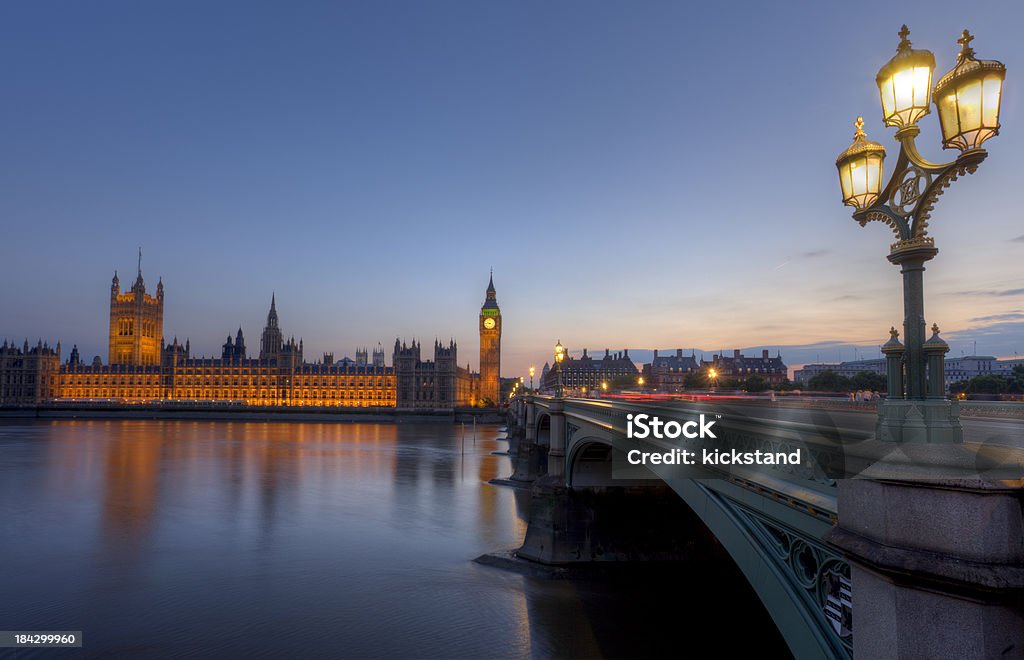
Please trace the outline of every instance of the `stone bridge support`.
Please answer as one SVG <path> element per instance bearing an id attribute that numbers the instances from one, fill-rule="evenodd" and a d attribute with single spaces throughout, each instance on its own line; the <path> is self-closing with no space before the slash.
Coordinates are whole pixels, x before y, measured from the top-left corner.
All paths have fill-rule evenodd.
<path id="1" fill-rule="evenodd" d="M 522 400 L 523 420 L 523 434 L 517 434 L 517 440 L 514 445 L 510 442 L 510 454 L 513 464 L 513 470 L 512 481 L 528 483 L 536 479 L 540 474 L 539 466 L 542 450 L 537 443 L 537 435 L 538 419 L 536 402 L 532 396 L 528 396 Z"/>
<path id="2" fill-rule="evenodd" d="M 560 400 L 555 400 L 550 404 L 549 413 L 551 418 L 550 431 L 550 444 L 547 457 L 547 473 L 564 479 L 565 471 L 566 425 L 566 421 L 564 409 L 564 403 Z"/>
<path id="3" fill-rule="evenodd" d="M 1021 491 L 996 481 L 960 480 L 954 482 L 851 479 L 838 482 L 838 526 L 829 531 L 825 539 L 844 553 L 851 565 L 852 603 L 857 633 L 854 648 L 854 659 L 914 658 L 1024 658 L 1024 520 Z"/>

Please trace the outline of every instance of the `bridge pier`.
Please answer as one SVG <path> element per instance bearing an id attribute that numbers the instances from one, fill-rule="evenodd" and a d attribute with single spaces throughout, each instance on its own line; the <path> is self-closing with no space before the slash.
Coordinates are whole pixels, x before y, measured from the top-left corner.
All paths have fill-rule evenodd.
<path id="1" fill-rule="evenodd" d="M 556 399 L 551 404 L 549 409 L 550 419 L 550 440 L 547 458 L 547 473 L 564 479 L 565 469 L 566 427 L 566 421 L 563 401 Z"/>
<path id="2" fill-rule="evenodd" d="M 826 540 L 844 553 L 851 566 L 852 609 L 857 631 L 853 648 L 855 659 L 927 657 L 932 658 L 1024 658 L 1024 520 L 1021 491 L 1006 483 L 975 480 L 939 481 L 911 481 L 852 479 L 838 483 L 838 525 L 826 534 Z"/>
<path id="3" fill-rule="evenodd" d="M 718 544 L 690 508 L 663 483 L 639 488 L 609 487 L 573 489 L 559 476 L 548 475 L 537 479 L 532 487 L 529 522 L 523 545 L 515 552 L 518 557 L 547 565 L 561 565 L 591 562 L 693 560 L 709 558 L 720 551 Z"/>
<path id="4" fill-rule="evenodd" d="M 510 442 L 510 455 L 513 461 L 513 473 L 509 480 L 526 483 L 532 482 L 542 473 L 541 468 L 543 461 L 543 448 L 537 445 L 537 424 L 536 405 L 532 396 L 527 396 L 523 404 L 524 425 L 522 434 L 517 433 L 517 440 L 514 444 Z"/>

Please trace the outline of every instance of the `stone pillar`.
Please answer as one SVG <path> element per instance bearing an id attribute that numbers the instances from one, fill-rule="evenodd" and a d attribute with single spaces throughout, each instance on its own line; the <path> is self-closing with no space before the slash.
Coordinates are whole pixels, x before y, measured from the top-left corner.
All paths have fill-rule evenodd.
<path id="1" fill-rule="evenodd" d="M 1002 482 L 961 479 L 954 482 L 851 479 L 838 482 L 838 524 L 825 538 L 843 553 L 851 564 L 852 613 L 854 624 L 854 660 L 876 660 L 890 658 L 993 658 L 1020 657 L 1024 652 L 1024 520 L 1021 491 Z"/>
<path id="2" fill-rule="evenodd" d="M 523 441 L 516 444 L 513 460 L 514 471 L 511 477 L 512 481 L 527 483 L 534 481 L 538 475 L 536 469 L 538 452 L 536 426 L 536 404 L 532 396 L 528 396 L 525 403 L 525 433 Z"/>
<path id="3" fill-rule="evenodd" d="M 532 396 L 529 396 L 525 401 L 525 437 L 527 444 L 534 444 L 536 441 L 536 405 Z"/>
<path id="4" fill-rule="evenodd" d="M 890 340 L 880 348 L 885 355 L 887 367 L 887 395 L 889 399 L 902 399 L 904 394 L 903 375 L 903 365 L 904 345 L 898 340 L 899 333 L 894 327 L 890 329 Z"/>
<path id="5" fill-rule="evenodd" d="M 549 410 L 551 420 L 550 425 L 550 447 L 548 453 L 548 474 L 564 480 L 565 476 L 566 423 L 564 409 L 564 402 L 560 399 L 556 399 L 551 402 Z"/>
<path id="6" fill-rule="evenodd" d="M 945 399 L 944 356 L 950 349 L 947 343 L 939 337 L 939 329 L 936 323 L 932 327 L 933 335 L 925 343 L 923 349 L 925 353 L 927 362 L 927 379 L 928 391 L 927 395 L 929 399 Z"/>

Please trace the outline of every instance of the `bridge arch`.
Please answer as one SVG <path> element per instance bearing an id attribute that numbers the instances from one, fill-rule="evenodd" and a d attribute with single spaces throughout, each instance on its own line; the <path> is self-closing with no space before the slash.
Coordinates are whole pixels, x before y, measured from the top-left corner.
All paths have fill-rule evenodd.
<path id="1" fill-rule="evenodd" d="M 833 633 L 823 611 L 823 585 L 844 570 L 833 558 L 818 550 L 816 541 L 831 524 L 823 522 L 811 524 L 821 530 L 810 533 L 805 515 L 782 502 L 772 501 L 725 479 L 707 480 L 676 477 L 666 466 L 648 466 L 651 475 L 674 492 L 687 506 L 721 545 L 753 589 L 797 658 L 850 658 L 850 642 Z M 612 460 L 616 453 L 623 454 L 628 450 L 623 437 L 610 429 L 570 418 L 571 432 L 567 441 L 565 484 L 571 488 L 626 485 L 621 479 L 612 480 Z"/>
<path id="2" fill-rule="evenodd" d="M 588 438 L 574 444 L 566 462 L 566 479 L 568 487 L 575 488 L 616 485 L 612 480 L 612 457 L 614 449 L 611 443 L 600 439 Z"/>

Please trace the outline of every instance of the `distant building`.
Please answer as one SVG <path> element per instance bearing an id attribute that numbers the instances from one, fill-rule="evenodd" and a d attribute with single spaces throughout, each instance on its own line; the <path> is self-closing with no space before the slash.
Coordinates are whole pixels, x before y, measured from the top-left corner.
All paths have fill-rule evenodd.
<path id="1" fill-rule="evenodd" d="M 484 391 L 495 405 L 499 404 L 501 319 L 492 277 L 479 318 L 482 376 L 458 365 L 455 339 L 444 345 L 435 340 L 433 360 L 422 360 L 418 342 L 407 345 L 396 340 L 393 367 L 385 366 L 385 351 L 379 342 L 370 359 L 367 348 L 357 349 L 355 361 L 345 358 L 335 363 L 333 352 L 324 352 L 322 361 L 306 363 L 302 339 L 283 338 L 274 294 L 261 337 L 259 357 L 249 357 L 242 328 L 222 344 L 219 359 L 192 356 L 190 341 L 162 344 L 164 288 L 161 280 L 155 298 L 146 294 L 140 263 L 139 275 L 131 291 L 122 294 L 116 272 L 111 286 L 110 307 L 110 363 L 105 365 L 98 355 L 89 365 L 82 362 L 76 345 L 65 365 L 60 365 L 60 344 L 54 349 L 42 342 L 30 349 L 27 341 L 21 349 L 5 341 L 0 350 L 0 405 L 30 405 L 57 400 L 73 401 L 98 400 L 137 403 L 168 401 L 214 402 L 261 406 L 310 406 L 381 407 L 442 410 L 478 404 Z"/>
<path id="2" fill-rule="evenodd" d="M 716 373 L 718 382 L 731 381 L 742 382 L 753 376 L 758 376 L 771 386 L 780 385 L 787 379 L 788 369 L 781 359 L 781 352 L 775 357 L 769 357 L 769 350 L 763 350 L 761 357 L 751 357 L 745 356 L 737 349 L 730 358 L 723 355 L 714 354 L 711 361 L 701 361 L 701 368 L 706 371 L 713 368 Z"/>
<path id="3" fill-rule="evenodd" d="M 982 375 L 1000 375 L 996 358 L 992 356 L 981 356 L 971 355 L 951 358 L 947 357 L 945 361 L 945 383 L 947 387 L 954 383 Z"/>
<path id="4" fill-rule="evenodd" d="M 155 297 L 147 295 L 141 269 L 141 253 L 140 249 L 138 276 L 130 291 L 121 292 L 119 278 L 115 270 L 110 289 L 109 338 L 108 360 L 110 364 L 139 365 L 159 365 L 163 346 L 163 323 L 164 289 L 161 278 L 158 283 Z"/>
<path id="5" fill-rule="evenodd" d="M 1024 364 L 1024 359 L 1009 359 L 999 360 L 993 356 L 970 355 L 945 359 L 944 378 L 946 388 L 955 383 L 983 375 L 1009 376 L 1015 364 Z M 867 371 L 886 376 L 885 358 L 864 360 L 848 361 L 837 363 L 818 363 L 805 365 L 794 373 L 795 382 L 806 385 L 813 377 L 829 369 L 841 376 L 849 378 L 860 372 Z"/>
<path id="6" fill-rule="evenodd" d="M 681 349 L 676 349 L 675 355 L 659 355 L 659 350 L 654 350 L 652 362 L 644 366 L 645 386 L 665 392 L 673 392 L 681 390 L 684 386 L 684 382 L 687 374 L 699 371 L 700 367 L 694 354 L 684 356 Z"/>
<path id="7" fill-rule="evenodd" d="M 27 339 L 20 349 L 6 341 L 0 346 L 0 405 L 31 405 L 43 400 L 53 398 L 57 395 L 60 379 L 60 343 L 54 348 L 41 341 L 35 346 L 30 348 Z"/>
<path id="8" fill-rule="evenodd" d="M 479 366 L 480 370 L 479 383 L 479 398 L 488 405 L 497 406 L 501 404 L 500 371 L 500 349 L 502 330 L 502 315 L 497 302 L 492 272 L 485 294 L 485 300 L 481 308 L 478 319 L 479 341 Z"/>
<path id="9" fill-rule="evenodd" d="M 993 371 L 997 374 L 1008 377 L 1016 366 L 1024 366 L 1024 358 L 1006 358 L 1004 359 L 1000 359 L 995 362 Z"/>
<path id="10" fill-rule="evenodd" d="M 395 405 L 400 409 L 424 409 L 435 410 L 474 405 L 476 401 L 473 378 L 468 367 L 459 367 L 457 363 L 457 346 L 453 340 L 446 346 L 435 340 L 433 360 L 421 360 L 421 344 L 415 341 L 408 345 L 396 339 L 393 355 L 394 372 L 396 381 L 396 392 Z"/>
<path id="11" fill-rule="evenodd" d="M 583 349 L 583 355 L 578 358 L 567 357 L 561 364 L 562 384 L 564 388 L 581 390 L 585 387 L 589 390 L 601 389 L 602 383 L 610 383 L 617 378 L 630 377 L 635 385 L 640 373 L 628 354 L 628 349 L 612 354 L 607 348 L 603 358 L 595 359 L 590 356 L 587 349 Z M 555 389 L 558 370 L 545 364 L 545 372 L 542 372 L 542 388 Z"/>
<path id="12" fill-rule="evenodd" d="M 869 372 L 884 376 L 887 374 L 885 358 L 857 360 L 831 364 L 827 363 L 821 363 L 807 364 L 794 372 L 794 382 L 805 386 L 813 377 L 830 370 L 843 377 L 851 378 L 858 373 Z"/>

